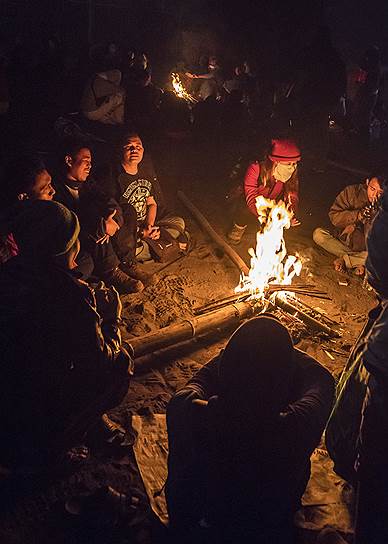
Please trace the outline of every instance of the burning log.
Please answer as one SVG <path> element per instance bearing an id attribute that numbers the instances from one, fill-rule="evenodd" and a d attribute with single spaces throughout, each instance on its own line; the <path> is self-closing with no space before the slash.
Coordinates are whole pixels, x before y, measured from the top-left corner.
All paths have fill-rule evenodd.
<path id="1" fill-rule="evenodd" d="M 197 337 L 207 335 L 215 331 L 232 327 L 237 327 L 242 320 L 250 318 L 262 312 L 267 304 L 263 305 L 261 301 L 251 299 L 238 302 L 229 301 L 225 306 L 202 314 L 140 337 L 136 337 L 129 340 L 137 358 L 191 339 Z M 309 307 L 305 304 L 305 310 L 276 294 L 271 297 L 270 305 L 283 311 L 288 320 L 292 322 L 296 318 L 315 331 L 322 332 L 331 337 L 340 337 L 339 333 L 328 325 L 309 315 Z"/>
<path id="2" fill-rule="evenodd" d="M 247 301 L 231 304 L 226 307 L 206 314 L 202 316 L 194 317 L 177 324 L 166 327 L 155 332 L 149 333 L 141 337 L 132 338 L 128 343 L 133 347 L 136 358 L 193 338 L 199 336 L 207 334 L 212 331 L 238 325 L 241 320 L 252 317 L 258 310 L 256 301 Z"/>
<path id="3" fill-rule="evenodd" d="M 240 272 L 246 276 L 249 274 L 249 268 L 243 260 L 217 232 L 213 228 L 204 216 L 192 202 L 187 197 L 182 191 L 178 191 L 178 198 L 185 206 L 187 208 L 203 229 L 211 238 L 228 256 L 240 271 Z"/>
<path id="4" fill-rule="evenodd" d="M 330 337 L 338 337 L 340 336 L 339 332 L 319 320 L 311 315 L 301 308 L 301 304 L 295 301 L 294 303 L 276 293 L 273 297 L 272 304 L 284 310 L 288 313 L 296 317 L 302 321 L 308 326 L 314 330 L 325 333 Z M 308 311 L 309 306 L 305 305 Z M 326 319 L 329 321 L 327 317 Z"/>

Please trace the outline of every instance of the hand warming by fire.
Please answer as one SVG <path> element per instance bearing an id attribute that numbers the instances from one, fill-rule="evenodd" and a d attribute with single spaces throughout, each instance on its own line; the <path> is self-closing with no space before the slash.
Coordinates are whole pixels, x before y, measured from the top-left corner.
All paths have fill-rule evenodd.
<path id="1" fill-rule="evenodd" d="M 277 202 L 260 196 L 255 199 L 258 214 L 259 228 L 256 237 L 256 249 L 250 248 L 249 253 L 251 257 L 250 268 L 248 276 L 241 274 L 239 285 L 235 289 L 235 293 L 250 291 L 251 295 L 257 298 L 263 298 L 268 285 L 274 283 L 284 285 L 290 285 L 293 277 L 300 274 L 302 266 L 300 259 L 296 256 L 287 254 L 283 233 L 284 229 L 290 228 L 293 211 L 282 201 Z"/>

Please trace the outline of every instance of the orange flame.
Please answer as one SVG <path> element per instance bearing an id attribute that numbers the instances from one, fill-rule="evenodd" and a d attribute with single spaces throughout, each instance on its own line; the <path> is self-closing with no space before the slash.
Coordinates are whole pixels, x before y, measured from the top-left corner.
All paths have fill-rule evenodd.
<path id="1" fill-rule="evenodd" d="M 171 75 L 171 80 L 175 95 L 182 99 L 186 100 L 189 103 L 193 104 L 197 103 L 197 101 L 191 94 L 187 92 L 182 82 L 178 73 L 173 72 Z"/>
<path id="2" fill-rule="evenodd" d="M 293 277 L 300 274 L 302 266 L 300 259 L 296 256 L 287 254 L 283 233 L 284 229 L 290 228 L 291 220 L 293 213 L 283 201 L 276 202 L 260 196 L 256 198 L 256 208 L 258 213 L 259 229 L 256 236 L 256 249 L 250 248 L 249 253 L 251 257 L 251 266 L 248 276 L 241 275 L 239 284 L 234 292 L 244 292 L 249 291 L 253 297 L 263 299 L 265 292 L 269 285 L 273 283 L 285 285 L 290 285 Z"/>

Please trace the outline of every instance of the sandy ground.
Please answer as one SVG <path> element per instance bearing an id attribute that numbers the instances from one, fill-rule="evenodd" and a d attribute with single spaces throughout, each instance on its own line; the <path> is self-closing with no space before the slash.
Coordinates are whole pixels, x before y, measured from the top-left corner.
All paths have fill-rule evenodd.
<path id="1" fill-rule="evenodd" d="M 28 543 L 90 543 L 163 542 L 164 532 L 149 514 L 140 526 L 113 531 L 101 528 L 91 529 L 64 514 L 63 504 L 66 498 L 80 492 L 87 492 L 107 483 L 127 494 L 131 487 L 142 488 L 132 455 L 120 461 L 106 461 L 93 457 L 78 467 L 50 477 L 23 478 L 10 486 L 3 495 L 5 507 L 0 523 L 0 541 L 5 544 Z M 333 270 L 331 258 L 312 246 L 311 232 L 314 227 L 327 223 L 326 214 L 331 201 L 342 187 L 359 179 L 336 170 L 313 176 L 306 167 L 301 169 L 302 189 L 301 215 L 302 225 L 286 233 L 288 253 L 298 252 L 303 261 L 302 279 L 327 292 L 331 300 L 304 297 L 306 303 L 326 314 L 340 325 L 341 337 L 333 341 L 323 338 L 307 329 L 295 332 L 296 345 L 315 357 L 336 376 L 341 372 L 351 347 L 374 300 L 373 293 L 366 289 L 359 278 L 347 274 L 348 286 L 339 285 L 340 276 Z M 185 217 L 194 242 L 190 255 L 161 271 L 159 281 L 140 294 L 123 297 L 123 337 L 127 340 L 167 326 L 192 315 L 195 309 L 209 302 L 232 294 L 239 277 L 238 271 L 228 258 L 209 240 L 182 206 L 175 202 L 177 212 Z M 109 415 L 130 431 L 132 414 L 163 413 L 172 394 L 188 380 L 196 370 L 218 353 L 232 331 L 217 331 L 211 336 L 194 340 L 137 360 L 136 374 L 126 400 Z M 182 189 L 202 211 L 220 234 L 224 234 L 229 222 L 228 211 L 223 202 L 222 179 L 218 178 L 219 172 L 211 167 L 211 157 L 204 155 L 201 169 L 184 170 L 187 144 L 173 143 L 180 148 L 173 152 L 169 146 L 157 165 L 167 195 L 173 197 L 178 188 Z M 252 224 L 237 250 L 248 263 L 247 249 L 254 241 L 256 225 Z M 150 264 L 150 270 L 158 270 L 161 266 Z"/>

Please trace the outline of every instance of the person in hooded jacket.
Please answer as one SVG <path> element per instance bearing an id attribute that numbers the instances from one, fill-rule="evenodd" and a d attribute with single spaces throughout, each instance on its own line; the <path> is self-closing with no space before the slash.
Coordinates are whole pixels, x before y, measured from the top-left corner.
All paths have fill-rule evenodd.
<path id="1" fill-rule="evenodd" d="M 237 329 L 220 355 L 201 368 L 185 387 L 176 393 L 168 405 L 167 422 L 169 443 L 168 474 L 166 494 L 170 525 L 178 541 L 185 534 L 185 541 L 190 542 L 189 535 L 198 538 L 198 532 L 208 534 L 211 542 L 229 543 L 242 542 L 289 543 L 293 530 L 293 516 L 298 507 L 310 475 L 310 456 L 319 441 L 331 408 L 334 390 L 334 382 L 330 374 L 315 359 L 293 347 L 291 338 L 286 328 L 273 316 L 263 315 L 246 322 Z"/>
<path id="2" fill-rule="evenodd" d="M 121 341 L 119 326 L 121 305 L 117 290 L 104 288 L 93 290 L 73 275 L 79 250 L 78 236 L 80 229 L 77 216 L 60 203 L 43 200 L 26 200 L 19 208 L 12 224 L 12 232 L 18 247 L 18 255 L 8 260 L 0 269 L 0 339 L 2 382 L 2 392 L 0 403 L 2 422 L 0 433 L 0 465 L 14 469 L 26 467 L 48 467 L 56 463 L 75 445 L 81 444 L 87 431 L 89 435 L 90 444 L 117 436 L 118 428 L 104 413 L 119 404 L 126 394 L 133 369 L 133 361 Z"/>

